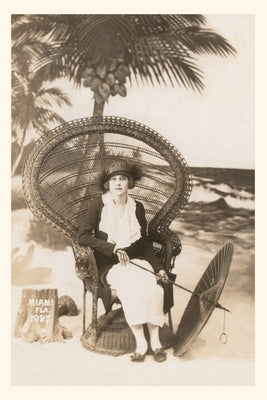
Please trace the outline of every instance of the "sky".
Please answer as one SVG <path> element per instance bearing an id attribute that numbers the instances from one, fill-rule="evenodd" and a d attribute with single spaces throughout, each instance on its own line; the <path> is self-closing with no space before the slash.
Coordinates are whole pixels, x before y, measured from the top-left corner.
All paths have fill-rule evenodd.
<path id="1" fill-rule="evenodd" d="M 133 77 L 132 85 L 127 83 L 127 97 L 123 98 L 119 96 L 111 97 L 109 103 L 105 105 L 104 115 L 114 115 L 136 120 L 159 132 L 178 148 L 190 166 L 254 169 L 254 48 L 254 16 L 250 14 L 207 14 L 207 26 L 223 36 L 235 47 L 238 55 L 225 58 L 205 55 L 198 58 L 198 63 L 203 71 L 205 88 L 202 94 L 182 87 L 168 85 L 168 87 L 148 84 L 136 83 Z M 74 119 L 93 116 L 93 102 L 91 89 L 85 88 L 74 90 L 72 84 L 65 81 L 55 83 L 69 93 L 73 104 L 72 108 L 59 109 L 60 114 L 68 121 Z"/>

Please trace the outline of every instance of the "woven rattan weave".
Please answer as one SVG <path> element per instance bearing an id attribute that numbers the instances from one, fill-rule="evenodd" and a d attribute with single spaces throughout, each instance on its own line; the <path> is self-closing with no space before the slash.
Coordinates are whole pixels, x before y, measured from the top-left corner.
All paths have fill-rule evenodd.
<path id="1" fill-rule="evenodd" d="M 191 181 L 186 162 L 178 150 L 168 141 L 158 133 L 146 126 L 135 121 L 118 117 L 96 117 L 80 119 L 68 122 L 52 130 L 39 139 L 28 156 L 24 166 L 23 175 L 23 185 L 26 202 L 33 213 L 67 238 L 73 248 L 76 265 L 76 272 L 79 278 L 83 280 L 84 286 L 84 311 L 83 324 L 85 329 L 85 297 L 88 290 L 92 293 L 92 322 L 90 326 L 90 342 L 95 343 L 98 334 L 97 327 L 97 303 L 98 273 L 92 249 L 80 246 L 76 242 L 77 230 L 87 208 L 88 201 L 93 197 L 101 193 L 97 183 L 97 179 L 100 169 L 109 164 L 115 158 L 137 161 L 142 167 L 144 173 L 142 178 L 131 191 L 131 195 L 144 204 L 149 225 L 148 231 L 154 241 L 156 249 L 166 269 L 170 269 L 171 261 L 181 250 L 181 244 L 179 238 L 169 229 L 169 225 L 186 204 L 191 192 Z"/>

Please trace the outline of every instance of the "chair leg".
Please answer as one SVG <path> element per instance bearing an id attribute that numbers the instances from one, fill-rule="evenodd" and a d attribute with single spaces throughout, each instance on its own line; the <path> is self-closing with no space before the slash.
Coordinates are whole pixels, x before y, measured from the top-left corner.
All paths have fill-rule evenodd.
<path id="1" fill-rule="evenodd" d="M 91 323 L 92 331 L 92 340 L 95 344 L 96 341 L 97 331 L 97 309 L 98 295 L 97 290 L 92 293 L 92 325 Z"/>
<path id="2" fill-rule="evenodd" d="M 85 333 L 86 317 L 86 298 L 87 288 L 86 290 L 85 285 L 84 283 L 83 292 L 83 334 Z"/>

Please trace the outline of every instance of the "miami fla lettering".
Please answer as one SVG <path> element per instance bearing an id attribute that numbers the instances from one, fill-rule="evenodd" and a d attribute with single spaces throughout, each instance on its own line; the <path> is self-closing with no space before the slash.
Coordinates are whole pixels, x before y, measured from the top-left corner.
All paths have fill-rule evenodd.
<path id="1" fill-rule="evenodd" d="M 29 305 L 33 307 L 35 307 L 35 314 L 49 314 L 50 311 L 49 308 L 54 305 L 54 300 L 52 299 L 38 299 L 32 298 L 30 299 L 29 300 Z"/>
<path id="2" fill-rule="evenodd" d="M 54 300 L 52 299 L 45 299 L 39 298 L 41 299 L 30 298 L 29 301 L 28 305 L 33 306 L 45 307 L 49 307 L 54 305 Z"/>

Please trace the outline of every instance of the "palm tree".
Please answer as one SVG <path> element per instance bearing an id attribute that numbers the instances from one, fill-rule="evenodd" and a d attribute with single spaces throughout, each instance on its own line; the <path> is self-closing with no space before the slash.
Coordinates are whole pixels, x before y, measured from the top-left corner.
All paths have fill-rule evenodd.
<path id="1" fill-rule="evenodd" d="M 13 18 L 13 39 L 15 43 L 20 44 L 26 40 L 45 39 L 51 44 L 53 51 L 49 54 L 45 54 L 41 57 L 36 65 L 36 69 L 49 76 L 51 80 L 63 75 L 74 82 L 78 86 L 82 84 L 94 91 L 94 115 L 102 115 L 105 103 L 110 96 L 118 95 L 125 97 L 126 91 L 125 82 L 134 75 L 137 81 L 164 84 L 170 83 L 201 91 L 204 87 L 203 78 L 196 57 L 202 54 L 212 54 L 222 56 L 235 55 L 235 50 L 225 38 L 205 26 L 206 21 L 203 15 L 151 15 L 125 15 L 121 14 L 103 15 L 18 15 Z"/>
<path id="2" fill-rule="evenodd" d="M 66 105 L 70 107 L 71 103 L 67 95 L 60 89 L 53 87 L 44 87 L 44 81 L 46 78 L 42 72 L 33 73 L 32 66 L 36 57 L 41 51 L 42 55 L 48 49 L 47 44 L 34 40 L 36 41 L 26 42 L 23 44 L 17 45 L 12 48 L 12 131 L 13 140 L 16 145 L 17 150 L 12 165 L 12 176 L 15 174 L 23 154 L 25 140 L 27 132 L 32 128 L 36 132 L 40 134 L 47 132 L 51 123 L 62 123 L 66 121 L 57 113 L 51 109 L 54 105 L 61 106 Z"/>

